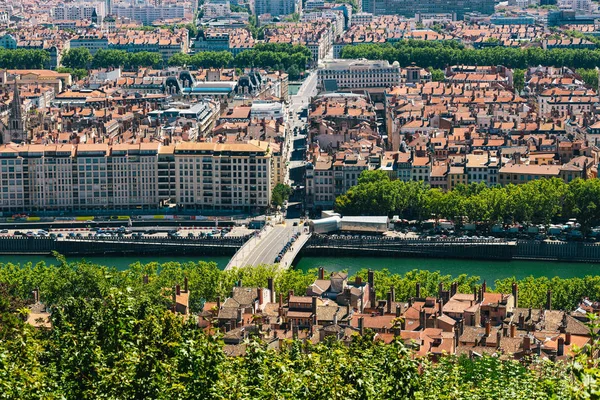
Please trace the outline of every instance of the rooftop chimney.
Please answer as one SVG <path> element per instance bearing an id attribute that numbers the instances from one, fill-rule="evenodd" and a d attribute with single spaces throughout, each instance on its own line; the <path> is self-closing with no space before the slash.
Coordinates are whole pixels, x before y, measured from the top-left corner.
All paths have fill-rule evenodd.
<path id="1" fill-rule="evenodd" d="M 491 333 L 491 324 L 489 319 L 487 319 L 485 325 L 485 333 L 486 337 L 490 337 Z"/>
<path id="2" fill-rule="evenodd" d="M 525 336 L 523 340 L 523 350 L 525 351 L 529 351 L 531 348 L 531 339 L 529 336 Z"/>
<path id="3" fill-rule="evenodd" d="M 426 314 L 424 309 L 422 308 L 420 311 L 419 316 L 419 320 L 421 328 L 423 331 L 426 327 Z"/>
<path id="4" fill-rule="evenodd" d="M 274 283 L 273 278 L 268 278 L 268 285 L 267 285 L 270 292 L 270 302 L 273 303 L 275 302 Z"/>
<path id="5" fill-rule="evenodd" d="M 564 354 L 564 345 L 565 341 L 563 337 L 562 336 L 558 338 L 557 356 L 563 356 Z"/>
<path id="6" fill-rule="evenodd" d="M 547 292 L 546 306 L 546 310 L 551 310 L 552 308 L 551 300 L 552 294 L 551 290 L 549 288 Z"/>
<path id="7" fill-rule="evenodd" d="M 524 329 L 524 321 L 525 319 L 523 315 L 521 314 L 520 313 L 518 319 L 519 329 Z"/>
<path id="8" fill-rule="evenodd" d="M 319 267 L 318 272 L 318 279 L 323 280 L 324 278 L 324 269 L 323 267 Z"/>
<path id="9" fill-rule="evenodd" d="M 259 305 L 262 305 L 264 301 L 263 293 L 263 289 L 259 287 L 258 289 L 257 287 L 257 292 Z"/>
<path id="10" fill-rule="evenodd" d="M 373 270 L 369 269 L 368 272 L 368 283 L 370 287 L 374 287 L 374 274 Z"/>
<path id="11" fill-rule="evenodd" d="M 312 313 L 315 314 L 317 313 L 317 298 L 318 297 L 314 296 L 312 298 Z"/>
<path id="12" fill-rule="evenodd" d="M 496 341 L 497 339 L 496 347 L 499 348 L 500 348 L 502 335 L 502 332 L 499 328 L 496 333 Z"/>
<path id="13" fill-rule="evenodd" d="M 188 293 L 188 278 L 186 277 L 184 277 L 184 292 L 187 293 Z"/>
<path id="14" fill-rule="evenodd" d="M 570 345 L 571 343 L 571 333 L 566 333 L 565 335 L 565 339 L 564 344 L 566 345 Z"/>
<path id="15" fill-rule="evenodd" d="M 438 297 L 442 298 L 443 294 L 442 291 L 443 293 L 443 282 L 439 282 L 438 287 Z"/>
<path id="16" fill-rule="evenodd" d="M 180 285 L 176 285 L 176 295 L 180 296 L 179 295 L 181 294 Z"/>
<path id="17" fill-rule="evenodd" d="M 398 303 L 396 306 L 396 318 L 400 317 L 401 313 L 401 307 Z"/>
<path id="18" fill-rule="evenodd" d="M 513 338 L 516 336 L 516 325 L 515 325 L 511 323 L 510 326 L 510 337 Z"/>
<path id="19" fill-rule="evenodd" d="M 294 292 L 293 290 L 289 290 L 288 295 L 288 303 L 290 299 L 293 295 L 294 297 Z"/>
<path id="20" fill-rule="evenodd" d="M 421 286 L 419 282 L 417 282 L 416 285 L 416 296 L 415 296 L 417 299 L 421 297 L 420 289 L 420 285 Z"/>
<path id="21" fill-rule="evenodd" d="M 481 288 L 482 289 L 482 293 L 485 293 L 487 288 L 486 280 L 484 280 Z"/>
<path id="22" fill-rule="evenodd" d="M 514 298 L 514 306 L 517 307 L 518 307 L 518 286 L 516 282 L 513 282 L 512 287 L 512 294 Z"/>
<path id="23" fill-rule="evenodd" d="M 217 310 L 220 310 L 221 306 L 221 301 L 220 296 L 217 296 L 216 301 Z"/>
<path id="24" fill-rule="evenodd" d="M 360 317 L 358 320 L 358 327 L 360 335 L 363 335 L 364 333 L 364 317 Z"/>
<path id="25" fill-rule="evenodd" d="M 281 293 L 279 293 L 279 307 L 282 308 L 283 306 L 283 294 Z"/>
<path id="26" fill-rule="evenodd" d="M 369 292 L 369 296 L 370 304 L 372 308 L 376 308 L 376 295 L 375 288 L 371 286 L 370 285 Z"/>
<path id="27" fill-rule="evenodd" d="M 396 301 L 395 293 L 395 289 L 393 285 L 391 285 L 390 289 L 391 297 L 391 301 L 394 302 Z"/>
<path id="28" fill-rule="evenodd" d="M 387 308 L 387 314 L 391 314 L 392 306 L 392 294 L 393 293 L 389 292 L 387 294 L 387 300 L 386 304 Z"/>

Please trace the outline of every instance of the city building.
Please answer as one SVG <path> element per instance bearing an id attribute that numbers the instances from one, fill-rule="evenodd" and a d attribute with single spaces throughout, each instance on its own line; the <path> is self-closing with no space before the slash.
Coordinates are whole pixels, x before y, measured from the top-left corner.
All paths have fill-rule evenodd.
<path id="1" fill-rule="evenodd" d="M 226 209 L 251 210 L 264 209 L 270 204 L 272 167 L 268 142 L 263 142 L 256 145 L 244 143 L 225 144 L 213 143 L 193 143 L 189 142 L 166 146 L 155 143 L 109 145 L 105 144 L 11 145 L 0 145 L 0 211 L 5 212 L 20 212 L 29 210 L 86 211 L 105 209 L 129 209 L 138 208 L 157 209 L 160 203 L 169 201 L 185 208 L 204 209 Z"/>
<path id="2" fill-rule="evenodd" d="M 362 60 L 337 60 L 325 62 L 318 70 L 318 81 L 317 86 L 320 90 L 329 91 L 335 91 L 339 89 L 351 89 L 377 87 L 390 87 L 400 84 L 401 80 L 401 70 L 398 63 L 391 64 L 385 61 Z"/>
<path id="3" fill-rule="evenodd" d="M 151 5 L 147 4 L 143 5 L 128 5 L 116 4 L 112 6 L 112 14 L 117 17 L 122 18 L 128 18 L 135 21 L 138 21 L 145 25 L 149 25 L 158 20 L 169 20 L 184 19 L 186 15 L 186 9 L 184 5 Z"/>
<path id="4" fill-rule="evenodd" d="M 258 16 L 266 14 L 273 16 L 277 16 L 288 15 L 294 13 L 298 13 L 302 8 L 300 0 L 254 0 L 254 14 Z"/>
<path id="5" fill-rule="evenodd" d="M 466 13 L 477 12 L 483 14 L 489 15 L 494 13 L 494 6 L 495 4 L 493 0 L 452 0 L 448 1 L 442 0 L 437 0 L 416 3 L 409 0 L 369 0 L 369 2 L 363 3 L 363 11 L 377 15 L 392 15 L 397 14 L 412 18 L 417 14 L 434 14 L 438 13 L 449 14 L 456 14 L 456 19 L 461 20 Z"/>
<path id="6" fill-rule="evenodd" d="M 91 21 L 94 16 L 101 22 L 107 14 L 106 12 L 105 3 L 101 1 L 95 1 L 93 2 L 84 2 L 61 4 L 58 5 L 51 10 L 51 15 L 55 21 L 62 21 L 66 20 L 73 21 L 84 20 Z"/>

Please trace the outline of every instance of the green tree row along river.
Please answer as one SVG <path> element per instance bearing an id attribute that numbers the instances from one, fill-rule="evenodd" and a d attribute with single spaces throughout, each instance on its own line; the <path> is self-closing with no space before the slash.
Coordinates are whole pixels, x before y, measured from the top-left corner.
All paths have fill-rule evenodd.
<path id="1" fill-rule="evenodd" d="M 600 264 L 573 263 L 538 261 L 487 261 L 442 259 L 401 258 L 303 257 L 297 263 L 297 268 L 306 271 L 313 268 L 323 267 L 328 271 L 347 270 L 351 275 L 363 268 L 370 268 L 377 270 L 387 268 L 391 273 L 401 274 L 416 269 L 438 271 L 445 275 L 457 276 L 461 274 L 466 274 L 470 276 L 477 276 L 490 282 L 503 278 L 514 277 L 521 279 L 528 276 L 551 278 L 555 276 L 562 278 L 583 277 L 589 275 L 600 275 Z M 184 257 L 143 257 L 89 257 L 85 259 L 100 265 L 114 266 L 123 270 L 136 261 L 147 263 L 155 261 L 161 263 L 171 261 L 185 262 L 190 261 L 214 261 L 223 269 L 230 259 L 226 257 L 208 257 L 204 258 Z M 55 259 L 51 257 L 33 256 L 0 256 L 0 263 L 22 263 L 44 261 L 49 264 L 56 263 Z M 72 262 L 78 258 L 71 258 Z"/>

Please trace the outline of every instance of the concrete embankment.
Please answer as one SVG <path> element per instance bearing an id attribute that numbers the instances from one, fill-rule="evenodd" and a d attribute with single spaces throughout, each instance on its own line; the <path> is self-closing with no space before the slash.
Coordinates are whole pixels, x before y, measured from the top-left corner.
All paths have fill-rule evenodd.
<path id="1" fill-rule="evenodd" d="M 157 239 L 149 238 L 131 239 L 103 238 L 99 239 L 91 238 L 65 239 L 58 240 L 49 238 L 4 237 L 0 239 L 0 254 L 23 254 L 50 254 L 53 250 L 64 255 L 196 255 L 205 255 L 226 256 L 233 255 L 243 244 L 248 237 L 200 239 L 189 239 L 185 238 L 175 239 Z"/>
<path id="2" fill-rule="evenodd" d="M 537 260 L 583 262 L 600 262 L 600 243 L 596 243 L 520 240 L 455 240 L 451 239 L 441 240 L 403 239 L 379 237 L 354 237 L 336 238 L 325 235 L 314 235 L 304 247 L 300 255 L 313 256 L 361 256 L 447 258 L 493 260 Z"/>

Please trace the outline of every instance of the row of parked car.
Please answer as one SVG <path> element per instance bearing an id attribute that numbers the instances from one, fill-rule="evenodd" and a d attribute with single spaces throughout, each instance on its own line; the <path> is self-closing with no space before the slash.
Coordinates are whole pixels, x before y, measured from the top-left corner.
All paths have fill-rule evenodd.
<path id="1" fill-rule="evenodd" d="M 288 250 L 289 250 L 300 235 L 299 231 L 293 235 L 292 236 L 289 241 L 285 244 L 283 248 L 279 253 L 275 260 L 276 263 L 280 262 L 283 257 Z"/>

